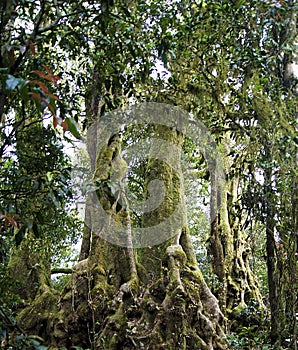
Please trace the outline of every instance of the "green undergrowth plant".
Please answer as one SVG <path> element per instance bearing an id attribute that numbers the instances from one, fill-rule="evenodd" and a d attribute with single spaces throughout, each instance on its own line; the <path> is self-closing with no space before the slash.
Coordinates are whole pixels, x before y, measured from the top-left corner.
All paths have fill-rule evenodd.
<path id="1" fill-rule="evenodd" d="M 267 342 L 267 335 L 263 333 L 258 332 L 257 328 L 254 326 L 252 327 L 243 327 L 240 333 L 231 333 L 225 337 L 228 343 L 230 349 L 238 350 L 271 350 L 275 349 Z"/>

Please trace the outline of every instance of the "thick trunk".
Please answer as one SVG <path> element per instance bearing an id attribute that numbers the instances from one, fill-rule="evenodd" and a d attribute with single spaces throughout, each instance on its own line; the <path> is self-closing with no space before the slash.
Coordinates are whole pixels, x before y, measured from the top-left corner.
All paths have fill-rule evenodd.
<path id="1" fill-rule="evenodd" d="M 156 132 L 160 138 L 174 143 L 180 152 L 172 153 L 153 145 L 146 172 L 145 193 L 155 193 L 153 179 L 163 179 L 164 195 L 162 203 L 155 209 L 144 215 L 143 227 L 151 228 L 152 241 L 155 242 L 156 237 L 166 237 L 160 244 L 134 249 L 132 245 L 129 210 L 124 192 L 119 192 L 115 199 L 112 195 L 109 180 L 116 181 L 112 174 L 112 169 L 117 161 L 124 167 L 124 162 L 120 157 L 121 140 L 118 135 L 111 136 L 107 145 L 97 156 L 94 177 L 99 185 L 97 193 L 99 203 L 109 215 L 93 228 L 89 256 L 75 265 L 72 281 L 63 291 L 58 302 L 58 308 L 50 316 L 47 323 L 48 335 L 52 348 L 79 346 L 103 349 L 225 349 L 225 344 L 222 338 L 224 319 L 217 301 L 206 284 L 196 261 L 185 219 L 182 178 L 180 166 L 180 154 L 184 136 L 176 130 L 166 127 L 157 127 Z M 117 245 L 117 235 L 112 245 L 109 234 L 115 234 L 110 220 L 126 229 L 127 243 L 125 247 Z M 170 217 L 171 225 L 157 225 Z M 118 182 L 122 181 L 123 173 L 118 171 Z M 91 209 L 91 215 L 96 215 L 96 211 Z M 27 318 L 27 329 L 31 328 Z M 174 169 L 169 165 L 178 164 Z M 92 224 L 96 221 L 93 216 Z M 178 207 L 178 211 L 173 210 Z"/>
<path id="2" fill-rule="evenodd" d="M 45 256 L 43 247 L 39 247 L 39 250 L 36 249 L 36 244 L 38 244 L 32 234 L 27 234 L 21 243 L 19 247 L 15 247 L 12 251 L 8 267 L 9 273 L 18 283 L 14 286 L 13 292 L 19 295 L 22 300 L 25 304 L 32 302 L 35 298 L 42 288 L 46 288 L 51 286 L 50 273 L 50 265 L 49 261 Z"/>
<path id="3" fill-rule="evenodd" d="M 20 298 L 20 302 L 17 306 L 19 312 L 17 319 L 21 330 L 30 329 L 32 335 L 38 333 L 42 338 L 46 339 L 50 331 L 47 321 L 51 314 L 55 311 L 59 294 L 52 286 L 50 275 L 50 269 L 49 256 L 46 257 L 44 253 L 48 248 L 43 246 L 43 242 L 28 234 L 21 243 L 20 246 L 14 249 L 11 255 L 8 270 L 10 274 L 17 282 L 11 289 L 11 292 L 17 294 Z"/>

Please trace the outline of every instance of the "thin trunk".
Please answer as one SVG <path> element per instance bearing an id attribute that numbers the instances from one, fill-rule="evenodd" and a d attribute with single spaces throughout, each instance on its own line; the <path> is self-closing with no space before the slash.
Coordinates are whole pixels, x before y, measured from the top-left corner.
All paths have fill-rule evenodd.
<path id="1" fill-rule="evenodd" d="M 225 260 L 224 253 L 224 247 L 221 240 L 220 223 L 219 209 L 221 204 L 219 198 L 219 193 L 222 189 L 218 189 L 218 184 L 216 178 L 216 173 L 214 168 L 210 173 L 211 186 L 210 209 L 210 215 L 213 220 L 211 223 L 211 231 L 209 241 L 209 246 L 210 252 L 212 256 L 212 263 L 213 271 L 218 278 L 219 282 L 218 288 L 214 291 L 218 299 L 220 304 L 221 310 L 226 311 L 227 291 L 227 281 Z M 222 193 L 220 197 L 224 197 L 226 194 Z"/>
<path id="2" fill-rule="evenodd" d="M 286 302 L 286 314 L 289 315 L 289 332 L 291 340 L 291 344 L 290 345 L 293 350 L 297 350 L 298 345 L 297 334 L 297 288 L 298 284 L 297 275 L 298 233 L 298 194 L 297 175 L 298 154 L 295 150 L 292 152 L 293 160 L 292 167 L 293 177 L 290 183 L 290 188 L 291 192 L 290 199 L 290 206 L 292 207 L 292 211 L 290 211 L 291 218 L 288 223 L 289 227 L 292 227 L 292 233 L 288 239 L 288 290 L 286 290 L 287 295 L 285 296 Z M 298 54 L 293 49 L 291 53 L 285 53 L 283 65 L 283 78 L 284 86 L 291 91 L 294 96 L 298 97 L 298 76 L 295 68 L 298 64 Z M 294 8 L 294 4 L 291 0 L 292 9 L 288 15 L 287 27 L 284 29 L 287 42 L 291 45 L 294 46 L 297 40 L 297 12 Z M 297 110 L 296 112 L 296 123 L 297 121 Z"/>
<path id="3" fill-rule="evenodd" d="M 289 312 L 291 316 L 290 329 L 290 334 L 292 334 L 291 344 L 290 344 L 293 350 L 297 350 L 298 345 L 297 332 L 297 310 L 298 312 L 297 303 L 297 298 L 296 294 L 298 285 L 297 268 L 296 269 L 298 250 L 298 189 L 298 183 L 296 178 L 293 182 L 292 203 L 293 232 L 294 234 L 290 239 L 290 258 L 289 256 L 290 264 L 290 271 L 289 275 L 290 279 L 290 299 L 288 304 L 289 306 Z M 298 154 L 296 154 L 295 160 L 297 165 L 298 161 Z M 296 232 L 296 238 L 295 236 Z"/>
<path id="4" fill-rule="evenodd" d="M 298 216 L 298 208 L 297 203 L 298 195 L 297 180 L 294 172 L 288 180 L 288 182 L 285 195 L 283 197 L 281 202 L 284 214 L 283 219 L 283 228 L 281 234 L 283 244 L 282 248 L 283 256 L 280 257 L 280 263 L 283 267 L 283 278 L 280 282 L 282 286 L 284 308 L 283 308 L 285 323 L 285 331 L 282 338 L 283 344 L 281 345 L 288 346 L 290 341 L 290 349 L 297 350 L 297 290 L 298 286 L 297 263 L 297 257 L 298 253 L 297 246 L 298 228 L 297 224 Z M 290 163 L 292 171 L 296 168 L 298 157 L 297 153 L 292 162 Z"/>
<path id="5" fill-rule="evenodd" d="M 274 207 L 274 202 L 272 184 L 272 169 L 268 167 L 265 171 L 264 179 L 265 193 L 265 209 L 266 241 L 267 267 L 268 278 L 269 298 L 270 307 L 271 327 L 270 335 L 272 344 L 275 344 L 280 341 L 281 324 L 280 313 L 280 292 L 278 288 L 278 277 L 276 253 L 276 243 L 274 235 L 275 230 Z M 266 145 L 266 158 L 268 162 L 271 158 L 270 151 Z"/>

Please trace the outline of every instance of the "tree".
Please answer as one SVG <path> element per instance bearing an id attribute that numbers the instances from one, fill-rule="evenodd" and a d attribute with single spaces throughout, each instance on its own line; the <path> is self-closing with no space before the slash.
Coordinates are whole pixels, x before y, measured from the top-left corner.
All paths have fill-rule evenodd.
<path id="1" fill-rule="evenodd" d="M 40 291 L 40 287 L 48 291 L 51 285 L 50 272 L 54 252 L 58 255 L 67 243 L 74 241 L 74 236 L 78 236 L 79 224 L 73 213 L 68 212 L 71 201 L 71 192 L 69 188 L 70 172 L 70 164 L 62 149 L 61 137 L 46 122 L 52 117 L 55 122 L 56 104 L 59 98 L 53 93 L 60 79 L 47 65 L 47 58 L 41 58 L 37 46 L 43 38 L 41 33 L 46 33 L 50 28 L 45 27 L 44 18 L 48 14 L 45 4 L 37 5 L 26 3 L 2 1 L 1 6 L 1 31 L 0 42 L 1 46 L 0 63 L 1 76 L 0 85 L 0 110 L 1 118 L 0 153 L 1 179 L 0 192 L 1 248 L 3 255 L 1 262 L 1 321 L 2 346 L 12 346 L 16 335 L 21 336 L 15 346 L 21 347 L 32 343 L 26 341 L 24 331 L 15 324 L 15 312 L 20 310 L 25 304 L 33 301 Z"/>
<path id="2" fill-rule="evenodd" d="M 250 33 L 246 32 L 242 17 L 248 17 L 251 10 L 238 4 L 227 3 L 221 4 L 214 2 L 213 6 L 194 5 L 189 9 L 182 9 L 183 18 L 180 22 L 179 40 L 175 41 L 175 36 L 168 52 L 169 58 L 175 52 L 174 59 L 168 58 L 168 67 L 172 74 L 166 85 L 167 89 L 165 98 L 179 104 L 196 115 L 199 115 L 213 132 L 225 155 L 226 189 L 218 188 L 215 179 L 210 176 L 211 188 L 211 211 L 215 212 L 220 208 L 218 215 L 214 215 L 214 220 L 208 244 L 210 253 L 213 257 L 212 261 L 213 271 L 218 279 L 218 284 L 214 291 L 220 302 L 221 308 L 232 320 L 236 318 L 238 324 L 246 321 L 243 316 L 250 303 L 255 301 L 257 312 L 264 308 L 262 297 L 258 289 L 257 282 L 253 275 L 249 264 L 250 250 L 245 230 L 246 220 L 246 213 L 241 207 L 240 200 L 242 191 L 241 176 L 247 167 L 245 151 L 238 151 L 237 147 L 245 149 L 251 135 L 248 130 L 251 126 L 247 116 L 247 106 L 242 100 L 240 91 L 246 92 L 245 65 L 252 62 L 237 62 L 248 57 L 253 60 L 256 53 L 246 52 L 239 52 L 239 40 L 250 41 Z M 230 87 L 231 83 L 240 84 L 238 89 Z M 244 50 L 250 50 L 248 43 Z M 189 34 L 189 27 L 192 31 L 192 35 Z M 240 125 L 247 124 L 247 128 Z"/>
<path id="3" fill-rule="evenodd" d="M 296 251 L 295 138 L 295 78 L 286 74 L 294 58 L 292 46 L 296 25 L 294 4 L 281 1 L 236 2 L 218 1 L 206 2 L 192 1 L 187 7 L 183 1 L 168 2 L 140 1 L 121 2 L 113 1 L 36 3 L 3 2 L 1 16 L 2 27 L 1 86 L 0 110 L 5 117 L 2 122 L 1 151 L 9 149 L 11 144 L 6 132 L 11 126 L 15 144 L 20 143 L 28 124 L 36 120 L 32 117 L 37 112 L 40 120 L 50 112 L 54 127 L 80 138 L 77 121 L 90 128 L 87 147 L 96 191 L 88 199 L 80 261 L 74 268 L 71 281 L 59 295 L 48 282 L 40 280 L 39 294 L 19 314 L 18 321 L 29 332 L 36 332 L 54 346 L 82 346 L 100 348 L 161 348 L 224 348 L 224 344 L 218 337 L 223 328 L 223 315 L 229 318 L 230 330 L 240 332 L 243 325 L 252 330 L 262 325 L 264 307 L 257 281 L 251 269 L 250 235 L 254 224 L 266 233 L 269 297 L 271 313 L 271 342 L 286 346 L 289 337 L 292 345 L 296 343 L 295 293 Z M 122 117 L 124 122 L 136 103 L 152 101 L 180 106 L 191 114 L 194 124 L 201 119 L 211 132 L 223 155 L 226 177 L 225 188 L 220 187 L 212 167 L 218 165 L 207 151 L 192 156 L 198 176 L 210 182 L 210 209 L 212 221 L 208 245 L 214 279 L 218 283 L 212 285 L 213 296 L 198 268 L 187 224 L 179 154 L 187 149 L 187 158 L 193 149 L 186 134 L 176 125 L 180 117 L 170 109 L 166 109 L 176 122 L 172 126 L 145 122 L 118 130 L 107 137 L 104 144 L 99 147 L 101 130 L 94 126 L 104 120 L 111 127 L 119 115 L 111 113 L 125 107 Z M 176 233 L 157 245 L 136 247 L 133 232 L 136 227 L 146 229 L 170 216 L 179 204 L 178 218 L 184 224 L 175 232 L 175 222 L 165 228 Z M 164 143 L 152 143 L 148 150 L 149 159 L 136 160 L 141 149 L 125 164 L 125 151 L 139 142 L 139 134 L 175 144 L 176 153 L 167 149 Z M 141 209 L 133 206 L 127 189 L 150 206 L 162 193 L 165 199 L 158 208 L 141 215 Z M 100 223 L 96 221 L 94 201 L 104 209 Z M 125 245 L 120 235 L 109 239 L 119 225 L 125 234 Z M 14 226 L 15 217 L 9 214 L 2 218 Z M 104 212 L 116 223 L 111 229 Z M 164 180 L 164 187 L 159 188 L 155 178 Z M 158 63 L 165 72 L 154 72 Z M 67 70 L 61 61 L 71 62 Z M 45 274 L 49 277 L 49 266 L 45 265 Z M 291 322 L 287 323 L 286 312 L 291 315 Z M 123 178 L 128 165 L 129 178 Z M 281 325 L 285 326 L 285 334 L 281 334 Z M 13 109 L 17 116 L 8 113 Z M 207 312 L 209 305 L 214 312 Z"/>
<path id="4" fill-rule="evenodd" d="M 220 5 L 206 7 L 193 5 L 190 11 L 186 10 L 180 34 L 187 44 L 183 46 L 182 41 L 174 42 L 168 51 L 169 57 L 176 47 L 178 51 L 169 66 L 172 73 L 168 83 L 169 91 L 166 98 L 177 101 L 188 110 L 200 113 L 223 147 L 226 157 L 227 184 L 226 193 L 221 193 L 222 203 L 220 215 L 214 223 L 210 239 L 210 250 L 214 256 L 213 265 L 214 271 L 219 278 L 220 284 L 218 296 L 223 310 L 239 322 L 247 312 L 246 304 L 256 299 L 262 308 L 262 301 L 255 279 L 251 273 L 249 263 L 250 248 L 245 241 L 248 237 L 245 230 L 250 220 L 264 220 L 258 216 L 262 212 L 267 218 L 267 260 L 271 311 L 272 343 L 282 341 L 281 329 L 285 329 L 289 326 L 282 326 L 279 319 L 287 320 L 283 316 L 275 317 L 286 308 L 282 289 L 285 284 L 285 262 L 277 262 L 276 245 L 277 234 L 276 217 L 282 216 L 278 197 L 285 188 L 293 188 L 293 184 L 275 190 L 276 177 L 284 178 L 282 161 L 280 156 L 285 150 L 294 148 L 295 102 L 291 91 L 284 89 L 291 87 L 295 95 L 297 81 L 292 71 L 295 60 L 293 53 L 293 38 L 296 32 L 296 23 L 292 16 L 296 9 L 293 4 L 261 2 L 251 7 L 226 2 Z M 255 204 L 242 201 L 246 186 L 246 177 L 256 176 L 259 171 L 271 183 L 264 186 L 263 204 L 267 203 L 269 210 L 266 214 L 260 206 L 260 197 L 254 199 L 257 208 L 253 217 L 249 214 Z M 295 226 L 292 215 L 287 214 L 291 222 L 287 226 L 289 230 L 285 241 L 292 240 L 296 241 L 295 234 L 289 234 Z M 213 206 L 217 206 L 218 200 L 216 186 L 214 186 Z M 292 249 L 291 257 L 296 254 L 295 243 L 285 244 Z M 287 158 L 295 162 L 295 153 L 288 153 Z M 294 272 L 296 263 L 291 261 L 289 269 Z M 206 28 L 211 26 L 213 31 L 211 36 Z M 283 151 L 275 143 L 278 138 Z M 284 338 L 296 339 L 287 333 Z M 290 135 L 285 143 L 283 134 Z M 192 36 L 189 35 L 188 27 L 192 27 Z M 244 323 L 252 323 L 245 318 Z M 222 29 L 215 30 L 216 26 Z M 260 155 L 262 160 L 258 161 Z"/>
<path id="5" fill-rule="evenodd" d="M 249 166 L 252 172 L 258 171 L 263 177 L 263 182 L 254 178 L 253 186 L 257 184 L 256 189 L 247 191 L 255 193 L 250 198 L 250 204 L 246 203 L 253 212 L 254 218 L 258 220 L 264 225 L 266 233 L 266 260 L 267 264 L 271 323 L 271 343 L 278 347 L 282 346 L 287 347 L 289 342 L 291 347 L 296 348 L 296 319 L 293 315 L 293 293 L 289 290 L 298 283 L 293 276 L 293 272 L 297 269 L 296 262 L 292 259 L 297 254 L 294 212 L 290 214 L 287 208 L 290 200 L 295 211 L 295 173 L 292 162 L 295 162 L 295 127 L 297 111 L 297 106 L 295 101 L 297 78 L 292 70 L 295 60 L 295 55 L 293 47 L 293 38 L 296 34 L 295 7 L 293 3 L 289 3 L 263 4 L 264 14 L 261 19 L 266 32 L 259 30 L 259 45 L 255 44 L 260 50 L 264 50 L 263 54 L 267 61 L 260 64 L 255 63 L 254 69 L 248 82 L 252 92 L 252 108 L 260 126 L 258 137 L 258 147 L 255 151 L 256 161 Z M 289 189 L 294 195 L 285 194 Z M 289 319 L 285 315 L 286 310 L 292 310 L 288 312 Z M 290 259 L 285 259 L 288 255 Z"/>

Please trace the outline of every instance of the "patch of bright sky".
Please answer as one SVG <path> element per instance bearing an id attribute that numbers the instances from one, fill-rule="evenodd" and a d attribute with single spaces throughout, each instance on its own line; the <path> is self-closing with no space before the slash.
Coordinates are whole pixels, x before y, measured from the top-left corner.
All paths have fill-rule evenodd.
<path id="1" fill-rule="evenodd" d="M 171 75 L 170 71 L 166 69 L 163 63 L 160 59 L 156 59 L 154 67 L 150 75 L 153 79 L 158 79 L 167 80 Z"/>

